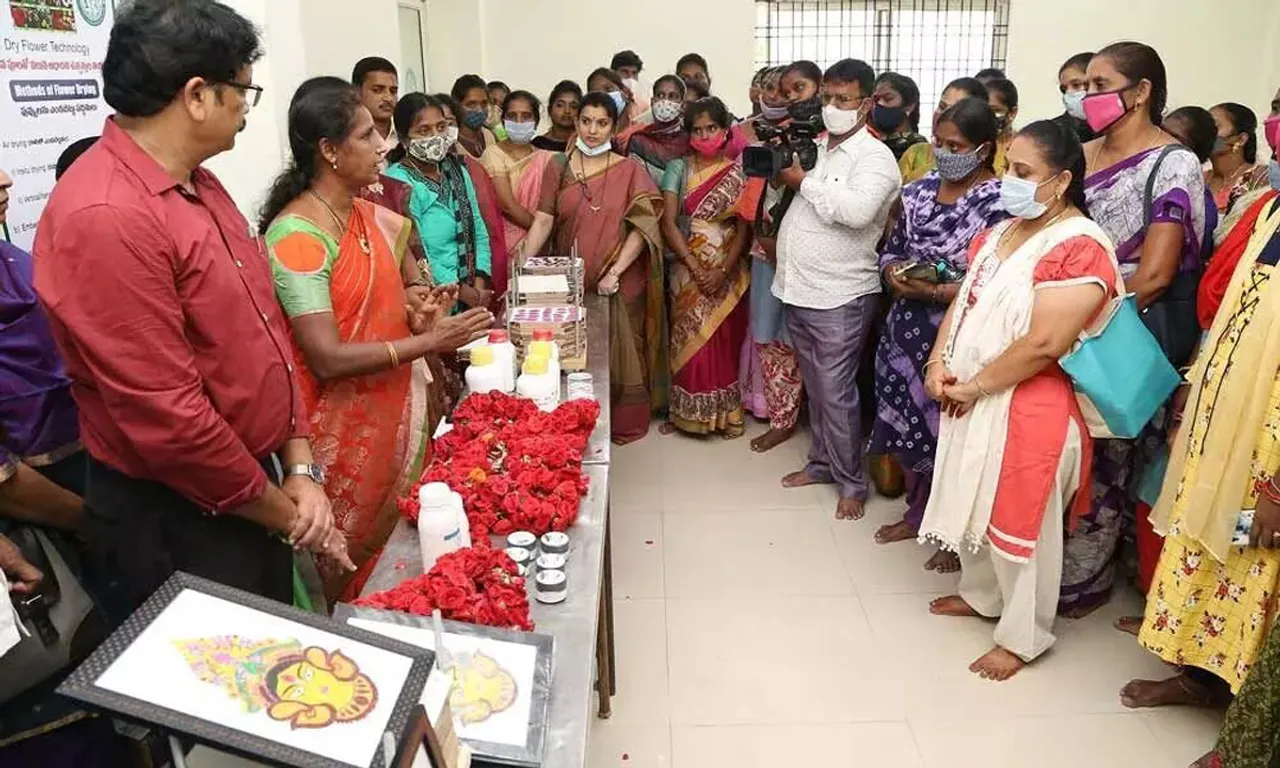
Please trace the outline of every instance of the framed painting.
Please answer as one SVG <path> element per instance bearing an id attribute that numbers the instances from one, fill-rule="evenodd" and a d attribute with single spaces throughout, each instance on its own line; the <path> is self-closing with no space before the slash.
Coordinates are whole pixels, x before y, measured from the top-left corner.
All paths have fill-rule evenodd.
<path id="1" fill-rule="evenodd" d="M 344 624 L 179 571 L 167 581 L 61 684 L 57 692 L 98 709 L 268 765 L 304 768 L 388 768 L 424 691 L 435 656 L 431 650 Z"/>
<path id="2" fill-rule="evenodd" d="M 487 763 L 533 768 L 542 764 L 544 758 L 554 663 L 554 637 L 445 620 L 444 641 L 454 664 L 451 675 L 431 674 L 422 698 L 428 712 L 438 712 L 446 696 L 456 721 L 458 737 L 471 748 L 475 759 Z M 333 618 L 355 628 L 379 634 L 435 651 L 435 638 L 430 617 L 338 604 Z"/>

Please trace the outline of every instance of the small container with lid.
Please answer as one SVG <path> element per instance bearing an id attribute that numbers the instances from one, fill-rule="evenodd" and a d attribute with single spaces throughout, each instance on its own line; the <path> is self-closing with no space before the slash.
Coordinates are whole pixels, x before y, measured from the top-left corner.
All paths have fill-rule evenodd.
<path id="1" fill-rule="evenodd" d="M 554 570 L 564 571 L 567 564 L 567 560 L 564 554 L 544 553 L 537 558 L 536 563 L 537 571 Z"/>
<path id="2" fill-rule="evenodd" d="M 568 535 L 562 532 L 552 531 L 543 535 L 541 539 L 541 550 L 543 553 L 560 554 L 568 556 L 570 540 Z"/>
<path id="3" fill-rule="evenodd" d="M 538 356 L 546 357 L 548 362 L 548 373 L 554 380 L 558 387 L 560 380 L 560 365 L 556 356 L 553 341 L 535 340 L 530 343 L 526 358 Z"/>
<path id="4" fill-rule="evenodd" d="M 544 570 L 536 574 L 535 593 L 535 599 L 539 602 L 547 604 L 563 603 L 567 596 L 567 578 L 565 572 L 561 570 Z"/>
<path id="5" fill-rule="evenodd" d="M 462 498 L 445 483 L 429 483 L 422 486 L 419 492 L 420 509 L 417 525 L 424 572 L 428 572 L 440 557 L 458 549 L 470 546 L 470 536 L 468 522 L 463 509 Z"/>
<path id="6" fill-rule="evenodd" d="M 559 405 L 559 381 L 550 377 L 547 358 L 540 356 L 530 356 L 524 361 L 523 372 L 517 383 L 516 394 L 533 400 L 539 409 L 545 412 L 553 411 Z"/>
<path id="7" fill-rule="evenodd" d="M 508 547 L 516 547 L 523 548 L 532 552 L 537 549 L 538 541 L 537 537 L 533 533 L 526 531 L 517 531 L 508 535 L 506 541 Z"/>
<path id="8" fill-rule="evenodd" d="M 593 375 L 588 372 L 575 372 L 568 374 L 566 400 L 590 399 L 595 399 Z"/>
<path id="9" fill-rule="evenodd" d="M 519 575 L 526 576 L 533 562 L 533 555 L 529 550 L 522 547 L 507 547 L 504 551 L 517 565 Z"/>
<path id="10" fill-rule="evenodd" d="M 502 374 L 503 385 L 501 391 L 508 393 L 514 392 L 516 387 L 516 350 L 506 330 L 497 329 L 489 331 L 488 346 L 493 350 L 495 363 Z"/>
<path id="11" fill-rule="evenodd" d="M 495 390 L 502 391 L 505 384 L 505 380 L 501 366 L 496 363 L 494 349 L 489 346 L 478 346 L 471 351 L 469 364 L 465 372 L 465 379 L 468 390 L 474 394 L 488 393 Z"/>

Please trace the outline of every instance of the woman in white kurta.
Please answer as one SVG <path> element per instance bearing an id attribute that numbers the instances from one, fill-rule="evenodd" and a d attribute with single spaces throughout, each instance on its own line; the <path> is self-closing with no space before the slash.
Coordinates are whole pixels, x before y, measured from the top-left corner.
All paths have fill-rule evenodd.
<path id="1" fill-rule="evenodd" d="M 1083 152 L 1073 131 L 1046 120 L 1024 128 L 1009 147 L 1010 170 L 1001 183 L 1005 209 L 1015 217 L 976 237 L 970 248 L 968 273 L 941 327 L 927 369 L 926 388 L 943 405 L 931 498 L 921 528 L 921 538 L 961 554 L 962 568 L 959 594 L 934 600 L 929 610 L 938 615 L 998 617 L 994 648 L 969 666 L 972 671 L 994 681 L 1007 679 L 1054 644 L 1052 630 L 1061 578 L 1064 517 L 1088 509 L 1088 495 L 1075 492 L 1087 486 L 1092 446 L 1069 380 L 1056 362 L 1122 287 L 1112 248 L 1105 234 L 1083 213 Z"/>

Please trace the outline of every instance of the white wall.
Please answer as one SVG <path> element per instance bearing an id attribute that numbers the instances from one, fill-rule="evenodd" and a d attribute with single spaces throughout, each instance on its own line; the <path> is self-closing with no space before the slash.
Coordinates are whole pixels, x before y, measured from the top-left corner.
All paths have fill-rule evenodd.
<path id="1" fill-rule="evenodd" d="M 1280 3 L 1275 0 L 1232 0 L 1228 3 L 1194 0 L 1013 0 L 1009 29 L 1008 74 L 1019 85 L 1021 122 L 1062 113 L 1062 107 L 1057 87 L 1057 72 L 1063 61 L 1078 52 L 1095 51 L 1118 40 L 1139 40 L 1159 50 L 1168 71 L 1171 109 L 1187 105 L 1209 106 L 1226 101 L 1239 101 L 1265 116 L 1280 81 L 1280 56 L 1275 55 L 1280 41 Z"/>
<path id="2" fill-rule="evenodd" d="M 661 75 L 673 72 L 679 56 L 696 51 L 709 60 L 713 91 L 741 115 L 747 111 L 747 88 L 753 71 L 755 10 L 753 0 L 651 0 L 614 4 L 591 0 L 428 0 L 428 68 L 433 89 L 446 91 L 458 75 L 471 71 L 533 92 L 543 99 L 558 80 L 571 79 L 585 87 L 586 76 L 597 67 L 609 65 L 612 55 L 623 48 L 636 51 L 646 64 L 641 80 L 648 85 Z"/>
<path id="3" fill-rule="evenodd" d="M 262 33 L 265 56 L 255 67 L 254 81 L 265 88 L 260 105 L 249 113 L 246 130 L 238 137 L 235 149 L 213 159 L 208 165 L 224 183 L 243 212 L 252 221 L 273 177 L 282 169 L 288 156 L 287 127 L 288 102 L 298 85 L 309 77 L 328 74 L 348 79 L 355 62 L 367 55 L 379 55 L 396 62 L 400 54 L 396 0 L 359 0 L 361 11 L 359 23 L 351 23 L 349 0 L 223 0 L 257 25 Z"/>

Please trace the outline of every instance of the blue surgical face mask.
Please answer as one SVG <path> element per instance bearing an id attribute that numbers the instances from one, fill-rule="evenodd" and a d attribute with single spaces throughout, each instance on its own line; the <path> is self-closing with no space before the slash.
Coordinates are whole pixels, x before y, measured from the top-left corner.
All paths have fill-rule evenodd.
<path id="1" fill-rule="evenodd" d="M 1082 121 L 1086 119 L 1084 108 L 1084 100 L 1087 95 L 1087 91 L 1082 90 L 1080 91 L 1070 91 L 1063 93 L 1062 98 L 1066 112 L 1071 116 Z"/>
<path id="2" fill-rule="evenodd" d="M 1270 161 L 1268 169 L 1271 189 L 1280 191 L 1280 161 L 1274 158 Z"/>
<path id="3" fill-rule="evenodd" d="M 621 114 L 625 108 L 626 104 L 626 97 L 624 93 L 620 91 L 614 91 L 607 93 L 614 102 L 619 114 Z"/>
<path id="4" fill-rule="evenodd" d="M 605 141 L 596 147 L 592 147 L 586 144 L 582 138 L 578 137 L 575 143 L 576 149 L 585 156 L 594 157 L 608 153 L 611 149 L 611 141 Z"/>
<path id="5" fill-rule="evenodd" d="M 529 144 L 536 134 L 537 122 L 517 122 L 510 120 L 503 120 L 503 126 L 508 138 L 512 142 L 516 144 Z"/>
<path id="6" fill-rule="evenodd" d="M 1006 211 L 1012 216 L 1027 220 L 1035 220 L 1044 215 L 1048 208 L 1047 204 L 1040 202 L 1036 198 L 1039 188 L 1053 180 L 1056 176 L 1038 184 L 1033 181 L 1019 178 L 1006 173 L 1002 180 L 1001 191 L 1001 200 Z"/>
<path id="7" fill-rule="evenodd" d="M 479 109 L 477 110 L 464 110 L 463 117 L 463 121 L 470 129 L 478 129 L 484 126 L 488 117 L 488 109 Z"/>

